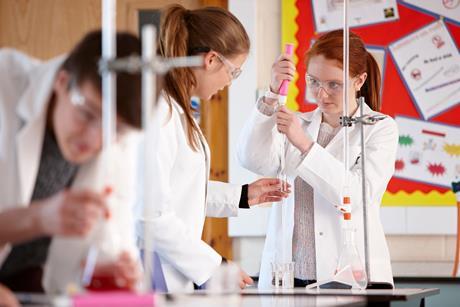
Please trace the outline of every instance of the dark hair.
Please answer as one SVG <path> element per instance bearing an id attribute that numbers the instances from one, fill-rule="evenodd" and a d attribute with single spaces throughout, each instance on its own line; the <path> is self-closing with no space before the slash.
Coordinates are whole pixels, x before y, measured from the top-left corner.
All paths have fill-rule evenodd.
<path id="1" fill-rule="evenodd" d="M 164 57 L 174 57 L 192 55 L 213 50 L 227 57 L 248 53 L 250 46 L 249 38 L 244 28 L 238 19 L 227 10 L 216 7 L 208 7 L 189 11 L 180 5 L 171 5 L 162 12 L 159 40 L 159 54 Z M 191 90 L 197 83 L 191 68 L 178 68 L 170 71 L 164 77 L 164 91 L 171 97 L 183 108 L 187 119 L 187 134 L 189 143 L 193 150 L 197 150 L 198 146 L 197 132 L 198 128 L 193 118 L 190 104 L 191 98 Z"/>
<path id="2" fill-rule="evenodd" d="M 381 106 L 380 92 L 381 80 L 380 71 L 377 63 L 373 56 L 367 51 L 361 38 L 350 30 L 349 37 L 349 72 L 351 77 L 359 75 L 365 72 L 367 73 L 367 78 L 360 91 L 360 95 L 364 97 L 366 102 L 372 110 L 379 111 Z M 343 69 L 343 30 L 336 30 L 327 33 L 321 36 L 307 52 L 305 58 L 307 67 L 310 58 L 317 55 L 322 55 L 327 59 L 332 60 L 336 60 L 339 67 Z"/>
<path id="3" fill-rule="evenodd" d="M 102 34 L 100 30 L 89 33 L 76 45 L 60 68 L 70 74 L 72 82 L 80 85 L 84 82 L 89 81 L 101 94 L 102 80 L 99 69 L 98 63 L 101 57 L 102 51 Z M 136 128 L 141 128 L 141 77 L 140 73 L 134 73 L 118 72 L 116 79 L 116 99 L 117 115 L 123 119 L 128 124 Z M 133 55 L 140 55 L 141 51 L 141 45 L 139 40 L 135 35 L 125 32 L 119 32 L 116 34 L 117 58 Z"/>

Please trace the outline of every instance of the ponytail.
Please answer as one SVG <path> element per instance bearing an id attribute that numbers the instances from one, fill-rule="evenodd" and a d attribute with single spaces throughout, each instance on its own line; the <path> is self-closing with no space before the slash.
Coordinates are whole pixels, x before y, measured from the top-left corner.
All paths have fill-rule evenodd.
<path id="1" fill-rule="evenodd" d="M 165 10 L 162 14 L 163 18 L 161 19 L 159 42 L 159 53 L 163 58 L 188 56 L 188 46 L 189 34 L 186 22 L 187 16 L 190 12 L 180 5 L 172 5 Z M 167 72 L 164 78 L 164 90 L 168 93 L 167 100 L 171 107 L 172 103 L 169 98 L 171 97 L 183 108 L 187 121 L 187 137 L 189 144 L 193 150 L 198 151 L 199 143 L 198 133 L 199 129 L 193 118 L 190 101 L 191 97 L 190 89 L 196 85 L 196 81 L 193 73 L 190 68 L 185 67 L 183 68 L 176 68 Z"/>
<path id="2" fill-rule="evenodd" d="M 366 62 L 367 70 L 366 68 L 367 78 L 360 91 L 360 95 L 364 97 L 366 103 L 372 110 L 376 111 L 380 111 L 381 105 L 380 89 L 381 85 L 381 77 L 379 68 L 377 63 L 373 56 L 367 51 Z"/>
<path id="3" fill-rule="evenodd" d="M 159 39 L 159 54 L 164 57 L 174 57 L 194 55 L 213 50 L 226 57 L 249 53 L 250 44 L 249 38 L 244 28 L 237 18 L 225 9 L 214 7 L 209 7 L 193 10 L 188 10 L 177 4 L 168 7 L 162 12 Z M 191 104 L 191 92 L 198 84 L 191 68 L 176 68 L 169 71 L 164 78 L 164 89 L 168 96 L 168 103 L 172 104 L 169 97 L 173 99 L 183 108 L 187 121 L 187 134 L 189 144 L 193 150 L 197 151 L 200 143 L 198 126 L 193 118 Z"/>

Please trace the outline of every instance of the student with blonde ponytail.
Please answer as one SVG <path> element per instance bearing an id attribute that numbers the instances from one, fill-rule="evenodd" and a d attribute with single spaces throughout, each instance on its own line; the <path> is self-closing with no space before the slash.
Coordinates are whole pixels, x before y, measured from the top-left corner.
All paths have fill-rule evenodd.
<path id="1" fill-rule="evenodd" d="M 295 286 L 304 286 L 317 280 L 321 281 L 331 278 L 335 271 L 340 251 L 340 222 L 342 214 L 336 207 L 342 203 L 344 180 L 347 174 L 352 205 L 353 223 L 356 230 L 356 245 L 364 262 L 364 250 L 361 185 L 361 154 L 359 124 L 349 128 L 349 168 L 345 172 L 343 160 L 343 132 L 340 125 L 340 118 L 343 112 L 343 30 L 337 30 L 322 35 L 306 53 L 305 62 L 307 67 L 306 80 L 308 97 L 316 101 L 318 107 L 313 112 L 295 113 L 283 107 L 277 108 L 277 94 L 282 80 L 292 80 L 295 72 L 295 66 L 290 56 L 282 55 L 273 63 L 271 83 L 266 95 L 260 98 L 244 130 L 243 136 L 240 141 L 238 154 L 241 162 L 248 169 L 265 176 L 275 175 L 279 168 L 279 155 L 286 155 L 286 172 L 294 184 L 294 194 L 288 200 L 290 213 L 285 240 L 293 244 L 289 247 L 295 265 Z M 393 287 L 393 281 L 389 254 L 379 215 L 381 199 L 394 170 L 398 136 L 397 126 L 392 118 L 387 117 L 374 125 L 364 127 L 364 145 L 366 149 L 366 184 L 367 198 L 370 281 L 376 287 Z M 356 34 L 349 32 L 349 115 L 360 114 L 357 98 L 362 95 L 367 103 L 363 107 L 364 114 L 376 115 L 380 109 L 380 72 L 375 59 L 366 51 L 363 41 Z M 270 264 L 280 251 L 279 212 L 275 206 L 271 212 L 259 278 L 259 287 L 266 288 L 271 286 L 271 275 Z M 280 151 L 281 133 L 286 135 L 288 143 L 285 153 Z"/>
<path id="2" fill-rule="evenodd" d="M 159 39 L 159 54 L 164 57 L 175 57 L 191 55 L 202 55 L 205 61 L 202 68 L 179 68 L 169 71 L 164 77 L 164 89 L 159 98 L 157 111 L 162 125 L 155 157 L 151 157 L 156 176 L 155 181 L 149 189 L 158 201 L 151 215 L 140 217 L 140 226 L 148 224 L 155 244 L 155 251 L 159 256 L 168 292 L 180 292 L 193 290 L 192 282 L 199 286 L 203 285 L 216 271 L 225 259 L 201 239 L 205 217 L 237 216 L 238 208 L 248 208 L 252 205 L 268 201 L 279 201 L 288 194 L 280 192 L 281 184 L 278 179 L 261 179 L 248 185 L 235 185 L 209 180 L 210 162 L 210 154 L 208 146 L 199 126 L 194 120 L 191 105 L 191 96 L 197 96 L 202 99 L 208 99 L 218 91 L 231 84 L 232 80 L 238 77 L 249 52 L 250 44 L 246 31 L 236 17 L 224 9 L 211 7 L 194 10 L 188 10 L 179 5 L 173 5 L 163 11 Z M 244 272 L 240 270 L 240 288 L 252 283 L 252 279 Z M 141 243 L 143 233 L 139 232 Z"/>

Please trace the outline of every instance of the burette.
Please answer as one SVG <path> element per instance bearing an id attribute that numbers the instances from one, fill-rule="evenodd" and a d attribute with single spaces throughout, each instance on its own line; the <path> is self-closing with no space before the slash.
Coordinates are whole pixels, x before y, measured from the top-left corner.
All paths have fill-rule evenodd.
<path id="1" fill-rule="evenodd" d="M 281 141 L 280 144 L 280 165 L 278 173 L 278 178 L 282 180 L 281 187 L 282 192 L 286 192 L 288 188 L 287 184 L 286 163 L 286 147 L 287 139 L 285 134 L 280 134 Z M 289 262 L 293 259 L 286 260 L 287 240 L 285 230 L 287 224 L 286 220 L 288 215 L 288 207 L 284 198 L 282 198 L 280 205 L 282 206 L 281 211 L 281 236 L 282 248 L 281 252 L 282 262 Z M 279 89 L 278 104 L 278 108 L 286 104 L 289 82 L 288 80 L 283 80 Z M 292 55 L 294 47 L 292 44 L 285 44 L 285 54 Z"/>
<path id="2" fill-rule="evenodd" d="M 343 99 L 343 111 L 342 119 L 348 118 L 349 98 L 349 35 L 348 12 L 348 0 L 344 0 L 343 21 L 343 74 L 344 86 L 342 99 Z M 343 132 L 343 146 L 344 168 L 344 182 L 343 189 L 342 202 L 344 205 L 346 197 L 350 198 L 349 191 L 349 177 L 348 173 L 349 169 L 349 127 L 344 120 L 342 120 Z M 351 206 L 345 206 L 348 208 Z"/>

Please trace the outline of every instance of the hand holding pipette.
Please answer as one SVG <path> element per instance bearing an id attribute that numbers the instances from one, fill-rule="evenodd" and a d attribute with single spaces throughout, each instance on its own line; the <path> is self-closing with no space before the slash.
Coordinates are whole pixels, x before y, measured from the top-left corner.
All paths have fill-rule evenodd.
<path id="1" fill-rule="evenodd" d="M 284 105 L 286 102 L 290 80 L 292 80 L 288 74 L 288 78 L 281 81 L 281 85 L 280 85 L 278 94 L 280 95 L 279 101 L 280 105 Z M 290 58 L 293 54 L 294 46 L 291 44 L 286 44 L 285 47 L 285 54 Z"/>
<path id="2" fill-rule="evenodd" d="M 285 52 L 285 53 L 280 55 L 272 66 L 271 80 L 270 85 L 270 89 L 273 93 L 277 94 L 281 94 L 279 90 L 283 88 L 283 95 L 287 95 L 287 87 L 286 85 L 294 79 L 295 71 L 296 71 L 294 62 L 292 60 L 292 53 Z M 285 51 L 293 52 L 292 51 L 290 46 L 288 50 L 287 46 Z M 283 82 L 285 85 L 282 87 Z"/>
<path id="3" fill-rule="evenodd" d="M 293 52 L 293 45 L 287 43 L 285 49 L 285 54 L 281 55 L 272 67 L 272 81 L 270 86 L 271 90 L 279 84 L 279 88 L 278 111 L 276 117 L 278 131 L 282 133 L 287 137 L 291 144 L 300 150 L 304 154 L 310 149 L 313 144 L 313 142 L 304 132 L 301 126 L 300 121 L 295 114 L 295 113 L 289 110 L 284 105 L 286 104 L 289 82 L 294 79 L 295 70 L 295 66 L 291 59 Z"/>
<path id="4" fill-rule="evenodd" d="M 278 131 L 286 136 L 291 144 L 294 146 L 303 154 L 307 153 L 313 145 L 313 142 L 309 135 L 305 133 L 300 120 L 296 114 L 288 109 L 284 106 L 281 106 L 276 114 L 276 119 L 277 127 Z"/>

